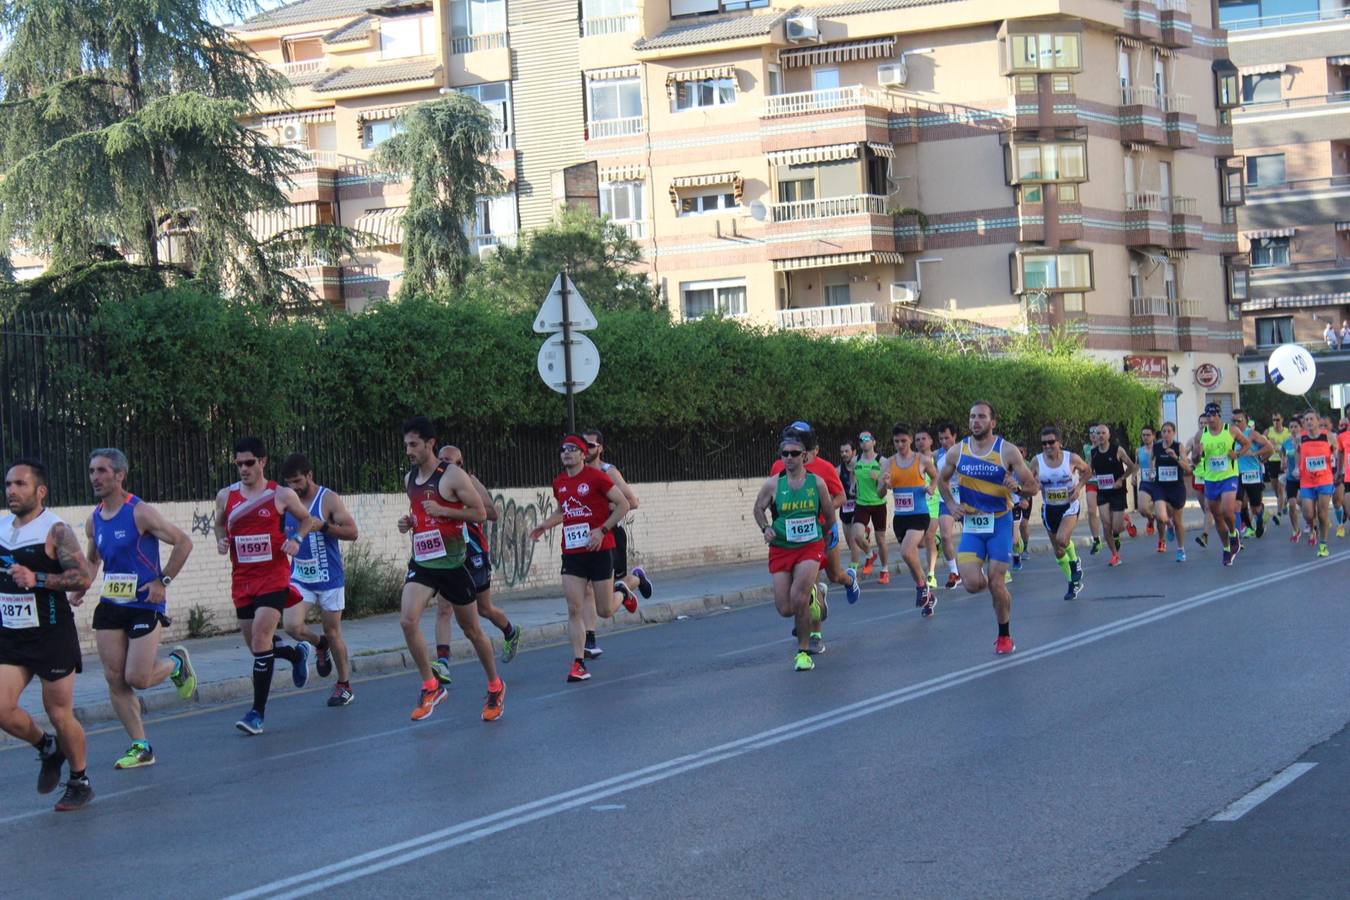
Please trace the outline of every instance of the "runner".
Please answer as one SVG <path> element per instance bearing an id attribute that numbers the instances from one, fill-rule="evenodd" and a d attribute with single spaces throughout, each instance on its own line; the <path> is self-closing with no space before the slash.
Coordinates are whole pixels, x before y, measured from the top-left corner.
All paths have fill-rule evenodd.
<path id="1" fill-rule="evenodd" d="M 1020 571 L 1022 567 L 1022 556 L 1026 551 L 1029 540 L 1029 532 L 1033 499 L 1030 495 L 1024 496 L 1014 490 L 1012 494 L 1012 512 L 1014 527 L 1013 561 L 1006 579 L 1012 581 L 1011 572 Z M 1028 448 L 1024 445 L 1017 445 L 1019 451 L 1025 459 L 1029 458 Z"/>
<path id="2" fill-rule="evenodd" d="M 926 556 L 926 583 L 929 588 L 936 589 L 937 537 L 939 528 L 941 496 L 934 481 L 925 473 L 926 501 L 930 521 L 924 537 L 924 545 Z M 915 434 L 915 450 L 924 455 L 937 469 L 937 463 L 934 459 L 932 435 L 927 429 L 918 429 Z"/>
<path id="3" fill-rule="evenodd" d="M 583 610 L 588 582 L 593 592 L 598 616 L 610 619 L 619 607 L 613 586 L 614 566 L 612 553 L 614 542 L 613 530 L 629 511 L 629 503 L 623 492 L 606 473 L 585 464 L 586 440 L 580 435 L 565 435 L 559 448 L 564 471 L 554 479 L 552 489 L 559 510 L 530 532 L 531 539 L 537 541 L 552 528 L 563 525 L 562 556 L 562 583 L 568 607 L 569 631 L 574 659 L 567 678 L 567 682 L 580 682 L 591 678 L 584 661 L 585 625 Z"/>
<path id="4" fill-rule="evenodd" d="M 795 671 L 811 671 L 815 665 L 809 636 L 816 633 L 829 612 L 825 595 L 816 590 L 816 578 L 825 555 L 824 534 L 835 525 L 835 514 L 826 479 L 806 469 L 807 442 L 798 431 L 786 429 L 780 442 L 779 455 L 784 464 L 784 471 L 765 480 L 753 505 L 753 516 L 769 549 L 769 563 L 776 609 L 781 616 L 794 619 L 797 644 L 793 665 Z"/>
<path id="5" fill-rule="evenodd" d="M 1339 452 L 1341 478 L 1338 482 L 1337 523 L 1336 536 L 1343 539 L 1346 535 L 1345 526 L 1346 515 L 1350 515 L 1350 428 L 1345 427 L 1350 421 L 1350 405 L 1342 412 L 1341 429 L 1337 435 L 1337 445 Z"/>
<path id="6" fill-rule="evenodd" d="M 1249 440 L 1249 445 L 1237 461 L 1240 482 L 1239 493 L 1244 537 L 1263 537 L 1265 532 L 1263 488 L 1264 463 L 1275 450 L 1265 435 L 1251 425 L 1245 411 L 1235 408 L 1232 414 L 1234 423 Z"/>
<path id="7" fill-rule="evenodd" d="M 1087 493 L 1086 502 L 1089 527 L 1092 540 L 1090 555 L 1095 555 L 1100 552 L 1102 545 L 1101 535 L 1102 531 L 1097 499 L 1098 487 L 1094 476 L 1084 487 Z M 1081 457 L 1085 460 L 1090 460 L 1094 448 L 1097 442 L 1098 430 L 1096 425 L 1090 425 L 1088 430 L 1089 442 L 1083 445 Z"/>
<path id="8" fill-rule="evenodd" d="M 191 699 L 197 683 L 187 649 L 176 645 L 166 659 L 158 658 L 162 624 L 170 623 L 165 616 L 165 590 L 181 571 L 194 545 L 189 536 L 147 503 L 126 492 L 125 483 L 129 467 L 125 455 L 115 447 L 94 450 L 89 461 L 90 484 L 99 502 L 85 523 L 91 577 L 103 566 L 105 572 L 92 624 L 112 706 L 132 742 L 128 750 L 115 762 L 114 769 L 126 769 L 155 764 L 156 759 L 142 722 L 140 700 L 135 694 L 171 678 L 181 699 Z M 171 546 L 169 561 L 160 569 L 160 542 Z M 77 590 L 70 595 L 70 604 L 80 606 L 87 591 Z"/>
<path id="9" fill-rule="evenodd" d="M 242 638 L 252 653 L 253 706 L 235 725 L 248 735 L 262 734 L 276 657 L 291 663 L 293 685 L 303 687 L 307 682 L 310 644 L 302 642 L 290 647 L 273 640 L 284 609 L 299 602 L 299 596 L 290 590 L 290 562 L 287 558 L 295 555 L 310 533 L 319 529 L 324 522 L 312 516 L 292 489 L 267 479 L 265 471 L 268 457 L 264 443 L 257 437 L 243 437 L 234 445 L 234 461 L 240 480 L 217 493 L 214 527 L 218 553 L 231 557 L 231 591 Z M 284 513 L 291 513 L 300 524 L 294 536 L 288 537 L 283 530 Z"/>
<path id="10" fill-rule="evenodd" d="M 502 634 L 503 642 L 501 660 L 504 664 L 512 661 L 518 653 L 521 633 L 510 621 L 506 614 L 494 605 L 491 598 L 491 577 L 492 573 L 490 552 L 483 523 L 470 522 L 464 527 L 467 552 L 466 565 L 474 580 L 478 615 L 492 623 Z M 442 685 L 449 685 L 452 679 L 450 669 L 450 646 L 454 605 L 438 594 L 435 633 L 437 658 L 431 663 L 433 674 Z M 464 469 L 485 507 L 487 523 L 497 521 L 499 516 L 490 494 L 480 480 Z M 438 459 L 443 463 L 464 468 L 463 455 L 457 446 L 446 444 L 438 450 Z"/>
<path id="11" fill-rule="evenodd" d="M 858 436 L 861 452 L 854 462 L 855 485 L 857 501 L 852 529 L 854 540 L 865 553 L 868 549 L 869 540 L 865 532 L 869 529 L 875 540 L 875 546 L 866 557 L 862 571 L 863 576 L 871 574 L 875 561 L 879 558 L 881 565 L 878 582 L 884 586 L 890 582 L 889 553 L 886 538 L 886 524 L 887 502 L 882 492 L 885 483 L 881 473 L 882 464 L 876 449 L 876 440 L 869 431 L 864 431 Z"/>
<path id="12" fill-rule="evenodd" d="M 422 613 L 437 594 L 452 604 L 461 631 L 474 648 L 487 679 L 487 692 L 481 716 L 483 721 L 497 721 L 504 712 L 505 683 L 497 674 L 492 644 L 480 627 L 476 599 L 477 587 L 467 567 L 466 523 L 480 523 L 486 519 L 485 505 L 468 475 L 461 468 L 441 462 L 435 455 L 436 433 L 430 421 L 422 415 L 406 420 L 401 427 L 406 454 L 412 464 L 404 479 L 411 512 L 397 520 L 400 533 L 411 534 L 412 553 L 401 597 L 401 624 L 406 644 L 421 678 L 419 702 L 410 715 L 413 721 L 425 720 L 448 695 L 431 668 L 427 644 L 420 627 Z"/>
<path id="13" fill-rule="evenodd" d="M 1284 426 L 1284 417 L 1280 412 L 1273 412 L 1271 419 L 1271 425 L 1266 432 L 1266 436 L 1275 449 L 1273 454 L 1265 460 L 1265 477 L 1275 492 L 1277 501 L 1276 510 L 1272 517 L 1272 522 L 1277 528 L 1280 524 L 1280 517 L 1285 511 L 1288 500 L 1281 458 L 1284 446 L 1293 437 L 1290 429 Z M 1291 418 L 1291 424 L 1296 420 Z"/>
<path id="14" fill-rule="evenodd" d="M 928 584 L 926 572 L 920 564 L 919 551 L 927 535 L 931 519 L 927 509 L 928 485 L 936 481 L 938 474 L 931 459 L 913 449 L 911 431 L 907 425 L 897 424 L 891 428 L 895 453 L 882 461 L 879 479 L 891 490 L 894 507 L 894 533 L 900 545 L 900 553 L 914 581 L 916 591 L 915 606 L 922 607 L 923 617 L 933 616 L 937 596 Z M 878 527 L 877 532 L 884 560 L 884 530 Z"/>
<path id="15" fill-rule="evenodd" d="M 1125 513 L 1127 503 L 1126 486 L 1127 480 L 1138 468 L 1124 448 L 1115 441 L 1107 424 L 1099 422 L 1094 429 L 1095 443 L 1091 452 L 1091 467 L 1094 473 L 1097 490 L 1097 502 L 1102 521 L 1102 526 L 1110 541 L 1111 555 L 1108 565 L 1115 567 L 1121 564 L 1120 551 L 1121 547 L 1120 534 L 1127 528 Z"/>
<path id="16" fill-rule="evenodd" d="M 1012 522 L 1009 514 L 1011 487 L 1016 486 L 1025 494 L 1037 493 L 1040 488 L 1017 448 L 995 435 L 996 417 L 992 407 L 987 401 L 978 401 L 971 408 L 969 416 L 970 435 L 948 454 L 939 473 L 939 487 L 949 507 L 958 518 L 966 519 L 958 552 L 962 581 L 968 593 L 990 592 L 998 625 L 995 654 L 1008 654 L 1016 649 L 1010 634 L 1011 594 L 1003 577 L 1011 561 L 1012 541 Z M 948 483 L 953 476 L 959 479 L 961 498 L 959 504 Z"/>
<path id="17" fill-rule="evenodd" d="M 851 440 L 844 440 L 840 446 L 840 464 L 834 468 L 844 488 L 845 502 L 838 512 L 845 540 L 849 548 L 852 568 L 857 569 L 864 558 L 863 549 L 855 539 L 852 530 L 856 508 L 856 476 L 854 470 L 854 463 L 856 459 L 856 450 Z"/>
<path id="18" fill-rule="evenodd" d="M 1335 459 L 1327 430 L 1317 414 L 1311 411 L 1304 415 L 1305 433 L 1299 443 L 1300 487 L 1299 494 L 1304 518 L 1310 525 L 1311 532 L 1317 536 L 1317 557 L 1329 556 L 1328 544 L 1330 529 L 1330 502 L 1335 490 L 1333 468 Z"/>
<path id="19" fill-rule="evenodd" d="M 951 589 L 960 583 L 961 578 L 956 558 L 957 538 L 955 527 L 957 520 L 947 505 L 946 493 L 939 490 L 939 537 L 949 572 L 946 584 L 946 589 Z M 956 426 L 951 423 L 942 423 L 938 429 L 939 448 L 935 460 L 935 466 L 940 472 L 943 468 L 946 456 L 956 444 L 957 439 Z M 953 475 L 950 485 L 953 496 L 959 500 L 959 487 Z"/>
<path id="20" fill-rule="evenodd" d="M 1080 513 L 1080 497 L 1092 474 L 1090 466 L 1076 454 L 1063 449 L 1061 431 L 1053 426 L 1045 426 L 1040 433 L 1041 452 L 1035 456 L 1030 468 L 1038 480 L 1042 496 L 1042 517 L 1056 560 L 1068 583 L 1064 601 L 1076 599 L 1083 587 L 1082 570 L 1072 536 Z"/>
<path id="21" fill-rule="evenodd" d="M 629 572 L 627 551 L 628 543 L 627 532 L 622 523 L 614 528 L 615 547 L 613 552 L 615 601 L 632 614 L 638 606 L 637 594 L 648 600 L 652 594 L 652 584 L 642 567 L 635 567 Z M 617 468 L 601 459 L 604 449 L 603 436 L 597 429 L 580 432 L 587 442 L 587 464 L 607 474 L 623 493 L 630 505 L 630 513 L 639 507 L 638 498 Z M 588 600 L 583 609 L 586 626 L 586 659 L 597 658 L 603 653 L 594 640 L 597 618 L 594 600 L 589 595 L 592 588 L 588 588 Z"/>
<path id="22" fill-rule="evenodd" d="M 1183 476 L 1191 476 L 1191 466 L 1180 444 L 1176 439 L 1176 428 L 1172 422 L 1164 422 L 1160 437 L 1153 445 L 1150 457 L 1155 469 L 1154 495 L 1154 509 L 1159 528 L 1160 552 L 1165 552 L 1167 536 L 1174 534 L 1177 548 L 1175 558 L 1178 563 L 1186 561 L 1184 545 L 1185 531 L 1183 517 L 1186 500 L 1186 490 Z"/>
<path id="23" fill-rule="evenodd" d="M 1242 548 L 1236 525 L 1236 496 L 1239 489 L 1239 480 L 1236 460 L 1247 448 L 1249 441 L 1235 425 L 1223 423 L 1220 405 L 1212 402 L 1205 406 L 1206 426 L 1192 440 L 1191 454 L 1205 484 L 1205 498 L 1211 512 L 1223 547 L 1223 565 L 1230 566 Z"/>
<path id="24" fill-rule="evenodd" d="M 86 592 L 93 578 L 92 568 L 81 551 L 76 533 L 45 506 L 48 490 L 45 467 L 36 460 L 21 457 L 10 466 L 4 479 L 8 514 L 0 517 L 0 726 L 7 734 L 31 744 L 39 753 L 38 794 L 50 794 L 59 784 L 63 764 L 70 761 L 65 793 L 55 806 L 57 812 L 84 808 L 95 796 L 86 771 L 86 737 L 73 709 L 74 683 L 83 666 L 74 618 L 65 591 Z M 40 680 L 43 706 L 56 734 L 44 732 L 19 704 L 20 696 L 35 676 Z"/>
<path id="25" fill-rule="evenodd" d="M 318 519 L 323 524 L 305 538 L 292 560 L 291 587 L 300 596 L 300 602 L 287 608 L 283 615 L 284 628 L 293 639 L 311 644 L 316 648 L 316 673 L 326 678 L 332 671 L 336 660 L 337 680 L 326 705 L 336 707 L 348 705 L 354 696 L 350 683 L 350 660 L 342 629 L 342 615 L 345 608 L 345 576 L 340 541 L 356 541 L 358 534 L 357 524 L 338 494 L 316 483 L 310 461 L 303 453 L 293 453 L 283 461 L 281 473 L 284 484 L 294 491 L 312 518 Z M 318 605 L 323 634 L 316 636 L 306 624 L 307 613 Z M 300 521 L 288 510 L 284 525 L 287 535 L 297 534 Z"/>
<path id="26" fill-rule="evenodd" d="M 1134 507 L 1144 515 L 1146 522 L 1146 534 L 1152 536 L 1155 532 L 1155 517 L 1154 512 L 1156 469 L 1152 461 L 1152 448 L 1155 441 L 1155 431 L 1149 426 L 1143 426 L 1140 435 L 1140 444 L 1136 450 L 1136 470 L 1131 479 L 1134 496 Z M 1165 552 L 1165 535 L 1161 533 L 1157 535 L 1159 540 L 1158 552 Z"/>
<path id="27" fill-rule="evenodd" d="M 1202 471 L 1193 466 L 1191 470 L 1192 474 L 1191 481 L 1192 488 L 1203 516 L 1203 527 L 1201 533 L 1195 537 L 1195 542 L 1203 548 L 1207 548 L 1208 536 L 1209 532 L 1213 526 L 1214 520 L 1209 503 L 1206 498 Z M 1208 417 L 1202 413 L 1198 418 L 1198 430 L 1202 431 L 1208 427 Z"/>
<path id="28" fill-rule="evenodd" d="M 1280 463 L 1282 474 L 1280 479 L 1283 486 L 1283 495 L 1286 499 L 1285 508 L 1289 517 L 1291 532 L 1290 542 L 1296 544 L 1301 538 L 1302 529 L 1299 494 L 1300 488 L 1300 466 L 1298 456 L 1298 446 L 1305 431 L 1301 421 L 1292 415 L 1289 420 L 1290 424 L 1289 435 L 1281 445 Z M 1307 522 L 1310 533 L 1315 531 L 1314 523 Z"/>

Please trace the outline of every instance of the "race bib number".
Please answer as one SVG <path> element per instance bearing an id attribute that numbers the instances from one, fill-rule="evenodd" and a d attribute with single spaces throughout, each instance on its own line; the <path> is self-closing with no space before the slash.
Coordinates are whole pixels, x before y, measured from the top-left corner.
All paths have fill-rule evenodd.
<path id="1" fill-rule="evenodd" d="M 1150 467 L 1144 470 L 1143 477 L 1143 481 L 1157 481 L 1157 469 Z"/>
<path id="2" fill-rule="evenodd" d="M 23 629 L 37 627 L 39 623 L 37 613 L 36 597 L 32 594 L 0 594 L 0 625 L 7 629 Z"/>
<path id="3" fill-rule="evenodd" d="M 1242 484 L 1258 484 L 1262 482 L 1262 472 L 1258 470 L 1248 470 L 1240 473 L 1240 480 Z"/>
<path id="4" fill-rule="evenodd" d="M 447 555 L 443 537 L 440 531 L 435 529 L 421 532 L 416 532 L 413 537 L 413 559 L 418 562 L 424 562 L 444 557 Z"/>
<path id="5" fill-rule="evenodd" d="M 1209 471 L 1216 473 L 1225 471 L 1229 468 L 1230 460 L 1226 457 L 1210 457 L 1207 462 Z"/>
<path id="6" fill-rule="evenodd" d="M 302 583 L 314 583 L 322 580 L 319 561 L 316 557 L 309 559 L 293 559 L 293 579 Z"/>
<path id="7" fill-rule="evenodd" d="M 585 548 L 590 540 L 591 532 L 589 522 L 564 526 L 563 532 L 564 538 L 563 543 L 564 549 L 571 550 Z"/>
<path id="8" fill-rule="evenodd" d="M 902 493 L 898 492 L 894 494 L 895 506 L 895 515 L 913 514 L 915 507 L 915 498 L 913 493 Z"/>
<path id="9" fill-rule="evenodd" d="M 1318 472 L 1327 470 L 1327 457 L 1310 457 L 1306 459 L 1306 467 L 1309 472 Z"/>
<path id="10" fill-rule="evenodd" d="M 785 526 L 785 533 L 787 540 L 791 543 L 808 543 L 819 539 L 817 520 L 813 517 L 798 517 L 787 519 Z"/>
<path id="11" fill-rule="evenodd" d="M 841 512 L 848 513 L 853 513 L 856 508 L 856 500 L 849 500 L 845 502 Z"/>
<path id="12" fill-rule="evenodd" d="M 1115 476 L 1112 474 L 1100 474 L 1096 476 L 1096 480 L 1099 490 L 1105 490 L 1107 491 L 1115 489 Z"/>
<path id="13" fill-rule="evenodd" d="M 261 535 L 243 535 L 235 536 L 234 540 L 237 560 L 240 564 L 253 564 L 270 562 L 273 556 L 272 543 L 272 537 L 269 533 Z"/>
<path id="14" fill-rule="evenodd" d="M 992 513 L 980 513 L 978 514 L 969 514 L 964 517 L 964 530 L 969 533 L 978 535 L 993 534 L 995 517 Z"/>
<path id="15" fill-rule="evenodd" d="M 1046 490 L 1045 499 L 1047 503 L 1057 505 L 1067 505 L 1069 502 L 1070 490 L 1067 488 L 1055 488 Z"/>
<path id="16" fill-rule="evenodd" d="M 118 603 L 127 603 L 136 600 L 138 581 L 136 574 L 116 574 L 106 573 L 103 579 L 101 597 L 110 601 Z"/>
<path id="17" fill-rule="evenodd" d="M 1179 478 L 1179 470 L 1177 466 L 1158 466 L 1158 482 L 1176 482 Z"/>

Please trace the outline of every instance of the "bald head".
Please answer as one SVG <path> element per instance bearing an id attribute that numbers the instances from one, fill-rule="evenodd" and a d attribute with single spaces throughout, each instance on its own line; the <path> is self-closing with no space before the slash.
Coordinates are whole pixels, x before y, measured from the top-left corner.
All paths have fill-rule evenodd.
<path id="1" fill-rule="evenodd" d="M 458 466 L 463 467 L 463 455 L 459 448 L 454 445 L 446 444 L 441 447 L 438 452 L 438 457 L 441 461 Z"/>

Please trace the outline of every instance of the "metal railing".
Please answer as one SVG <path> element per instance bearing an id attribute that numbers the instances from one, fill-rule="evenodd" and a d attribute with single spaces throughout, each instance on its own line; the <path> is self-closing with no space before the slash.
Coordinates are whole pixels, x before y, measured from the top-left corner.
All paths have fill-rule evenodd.
<path id="1" fill-rule="evenodd" d="M 1142 297 L 1132 297 L 1130 301 L 1132 316 L 1153 316 L 1174 318 L 1179 317 L 1197 317 L 1201 314 L 1199 300 L 1192 298 L 1174 298 L 1163 296 L 1144 296 Z"/>
<path id="2" fill-rule="evenodd" d="M 646 129 L 645 117 L 641 116 L 599 120 L 594 120 L 587 123 L 587 139 L 596 139 L 636 135 L 643 133 Z"/>
<path id="3" fill-rule="evenodd" d="M 1350 17 L 1350 6 L 1331 9 L 1320 9 L 1301 12 L 1233 20 L 1226 22 L 1220 22 L 1220 27 L 1231 31 L 1248 30 L 1331 20 Z"/>
<path id="4" fill-rule="evenodd" d="M 453 37 L 451 43 L 451 53 L 458 55 L 485 50 L 502 49 L 508 48 L 508 32 L 503 31 Z"/>
<path id="5" fill-rule="evenodd" d="M 1120 85 L 1121 106 L 1140 105 L 1147 106 L 1174 113 L 1188 113 L 1190 108 L 1190 95 L 1158 91 L 1156 87 L 1149 85 Z"/>
<path id="6" fill-rule="evenodd" d="M 1350 174 L 1344 174 L 1318 178 L 1289 180 L 1276 183 L 1266 184 L 1247 183 L 1245 191 L 1247 196 L 1265 196 L 1273 194 L 1322 189 L 1330 187 L 1350 186 Z"/>
<path id="7" fill-rule="evenodd" d="M 1137 191 L 1124 194 L 1124 206 L 1126 211 L 1133 212 L 1147 211 L 1178 215 L 1194 214 L 1196 210 L 1196 198 L 1174 195 L 1168 196 L 1156 191 Z"/>
<path id="8" fill-rule="evenodd" d="M 582 19 L 581 36 L 591 36 L 619 34 L 638 30 L 639 22 L 638 16 L 632 13 L 617 15 Z"/>
<path id="9" fill-rule="evenodd" d="M 850 85 L 840 87 L 780 94 L 767 97 L 760 117 L 796 115 L 869 105 L 878 106 L 897 111 L 902 107 L 905 99 L 879 88 L 862 85 Z"/>
<path id="10" fill-rule="evenodd" d="M 610 220 L 610 224 L 623 230 L 631 239 L 643 239 L 647 237 L 648 229 L 648 222 L 644 220 Z"/>
<path id="11" fill-rule="evenodd" d="M 785 222 L 865 214 L 882 215 L 886 213 L 887 198 L 879 195 L 866 194 L 824 198 L 773 204 L 770 208 L 772 222 Z"/>
<path id="12" fill-rule="evenodd" d="M 868 325 L 892 322 L 894 304 L 888 302 L 860 303 L 832 306 L 821 306 L 776 310 L 777 327 L 787 330 L 833 328 Z"/>
<path id="13" fill-rule="evenodd" d="M 1190 5 L 1189 0 L 1154 0 L 1155 5 L 1160 13 L 1170 12 L 1175 13 L 1190 14 Z"/>
<path id="14" fill-rule="evenodd" d="M 318 59 L 284 62 L 280 64 L 278 68 L 281 73 L 288 77 L 310 74 L 320 71 L 324 64 L 324 59 Z"/>
<path id="15" fill-rule="evenodd" d="M 1252 268 L 1257 270 L 1278 269 L 1283 271 L 1306 272 L 1343 271 L 1350 266 L 1350 258 L 1337 256 L 1333 258 L 1291 261 L 1286 259 L 1262 265 L 1253 264 Z M 1260 276 L 1251 275 L 1253 282 L 1259 281 Z"/>
<path id="16" fill-rule="evenodd" d="M 1239 117 L 1247 113 L 1256 113 L 1282 109 L 1304 108 L 1328 105 L 1335 105 L 1350 103 L 1350 91 L 1343 91 L 1317 95 L 1253 102 L 1244 102 L 1240 108 L 1235 111 L 1235 115 Z"/>

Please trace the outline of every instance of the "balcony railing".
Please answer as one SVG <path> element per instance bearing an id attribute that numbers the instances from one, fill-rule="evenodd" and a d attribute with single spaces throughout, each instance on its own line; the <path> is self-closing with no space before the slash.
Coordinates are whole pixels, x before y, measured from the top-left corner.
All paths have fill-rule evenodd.
<path id="1" fill-rule="evenodd" d="M 639 20 L 637 14 L 623 14 L 619 15 L 582 19 L 582 36 L 592 36 L 618 34 L 638 30 Z"/>
<path id="2" fill-rule="evenodd" d="M 1323 94 L 1256 102 L 1244 102 L 1236 114 L 1240 116 L 1249 113 L 1256 113 L 1273 111 L 1282 109 L 1303 108 L 1350 103 L 1350 91 L 1344 91 Z"/>
<path id="3" fill-rule="evenodd" d="M 774 204 L 770 208 L 772 222 L 785 222 L 865 214 L 882 215 L 886 213 L 887 197 L 868 194 L 825 198 Z"/>
<path id="4" fill-rule="evenodd" d="M 461 55 L 484 50 L 503 49 L 508 48 L 508 33 L 504 31 L 452 37 L 451 50 L 453 54 Z"/>
<path id="5" fill-rule="evenodd" d="M 862 85 L 850 85 L 840 87 L 773 95 L 766 99 L 761 116 L 766 117 L 796 115 L 869 105 L 883 107 L 894 111 L 900 108 L 904 99 L 879 88 Z"/>
<path id="6" fill-rule="evenodd" d="M 1276 15 L 1231 20 L 1226 22 L 1221 22 L 1219 27 L 1234 31 L 1302 24 L 1350 17 L 1350 7 L 1314 10 Z"/>
<path id="7" fill-rule="evenodd" d="M 1149 211 L 1167 214 L 1184 215 L 1194 214 L 1196 210 L 1196 202 L 1195 198 L 1174 195 L 1168 196 L 1152 191 L 1126 192 L 1124 202 L 1125 210 L 1131 212 Z"/>
<path id="8" fill-rule="evenodd" d="M 592 121 L 587 123 L 587 139 L 595 139 L 636 135 L 643 133 L 646 129 L 645 117 L 640 116 Z"/>
<path id="9" fill-rule="evenodd" d="M 1190 95 L 1159 92 L 1156 87 L 1147 85 L 1120 85 L 1121 106 L 1140 105 L 1161 109 L 1167 112 L 1178 113 L 1188 113 L 1190 108 Z"/>
<path id="10" fill-rule="evenodd" d="M 291 77 L 314 73 L 320 71 L 324 64 L 324 59 L 312 59 L 296 61 L 282 62 L 278 68 L 283 75 Z"/>
<path id="11" fill-rule="evenodd" d="M 1253 263 L 1252 268 L 1255 272 L 1261 272 L 1261 275 L 1253 274 L 1251 279 L 1256 280 L 1263 276 L 1267 270 L 1278 269 L 1282 272 L 1304 272 L 1343 271 L 1350 266 L 1350 258 L 1339 256 L 1332 258 L 1292 261 L 1285 259 L 1278 259 L 1266 264 Z"/>
<path id="12" fill-rule="evenodd" d="M 1185 14 L 1189 14 L 1190 10 L 1190 5 L 1189 0 L 1154 0 L 1155 5 L 1159 12 L 1169 12 Z"/>
<path id="13" fill-rule="evenodd" d="M 629 238 L 636 239 L 643 239 L 647 237 L 648 231 L 648 222 L 641 220 L 610 220 L 610 224 L 623 230 Z"/>
<path id="14" fill-rule="evenodd" d="M 1164 296 L 1131 297 L 1131 316 L 1153 316 L 1173 318 L 1182 317 L 1197 317 L 1201 314 L 1198 300 L 1191 298 L 1172 298 Z"/>
<path id="15" fill-rule="evenodd" d="M 1247 183 L 1245 190 L 1247 196 L 1263 197 L 1300 191 L 1317 190 L 1333 187 L 1341 187 L 1350 186 L 1350 174 L 1317 178 L 1292 180 L 1268 184 Z"/>
<path id="16" fill-rule="evenodd" d="M 776 310 L 777 327 L 788 330 L 836 328 L 854 326 L 866 326 L 881 323 L 890 323 L 893 319 L 893 303 L 879 302 Z"/>

